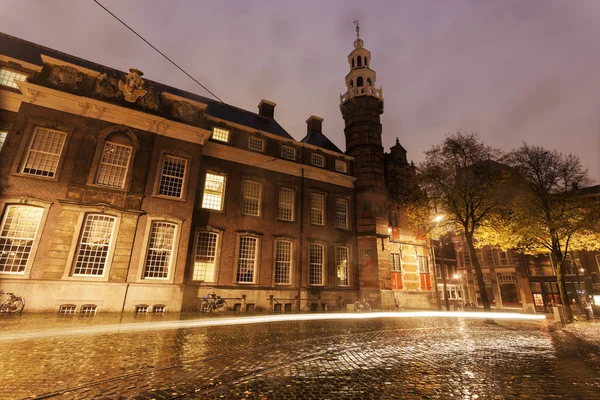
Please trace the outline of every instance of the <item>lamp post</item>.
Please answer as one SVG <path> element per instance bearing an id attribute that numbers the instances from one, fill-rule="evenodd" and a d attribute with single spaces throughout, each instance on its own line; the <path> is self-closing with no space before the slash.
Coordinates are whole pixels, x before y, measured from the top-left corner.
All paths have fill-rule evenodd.
<path id="1" fill-rule="evenodd" d="M 443 287 L 443 292 L 444 300 L 446 311 L 450 310 L 447 288 L 447 273 L 444 262 L 443 243 L 442 236 L 439 237 L 440 245 L 440 268 L 442 277 Z M 438 214 L 433 218 L 433 222 L 437 225 L 444 219 L 444 215 Z M 436 263 L 435 250 L 433 246 L 433 238 L 431 241 L 432 245 L 432 249 L 434 258 L 434 266 Z M 436 281 L 436 291 L 437 289 L 437 279 Z"/>

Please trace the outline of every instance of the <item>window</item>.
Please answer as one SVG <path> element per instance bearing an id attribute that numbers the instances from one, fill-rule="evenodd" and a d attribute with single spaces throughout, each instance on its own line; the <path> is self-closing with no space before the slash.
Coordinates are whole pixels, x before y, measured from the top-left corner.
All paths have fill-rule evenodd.
<path id="1" fill-rule="evenodd" d="M 176 228 L 176 224 L 159 221 L 155 221 L 151 225 L 150 233 L 143 277 L 146 278 L 157 278 L 164 279 L 169 277 L 169 272 L 171 265 L 175 239 Z"/>
<path id="2" fill-rule="evenodd" d="M 497 277 L 498 284 L 517 284 L 518 280 L 515 274 L 513 273 L 499 273 L 498 272 Z"/>
<path id="3" fill-rule="evenodd" d="M 288 188 L 280 187 L 279 192 L 278 219 L 286 221 L 294 221 L 294 206 L 295 190 Z"/>
<path id="4" fill-rule="evenodd" d="M 275 258 L 276 262 L 275 267 L 275 284 L 290 284 L 291 282 L 292 251 L 292 242 L 288 241 L 278 240 L 276 242 L 276 251 Z"/>
<path id="5" fill-rule="evenodd" d="M 19 89 L 15 81 L 24 81 L 27 79 L 27 75 L 18 73 L 10 70 L 4 69 L 0 69 L 0 84 L 6 86 Z"/>
<path id="6" fill-rule="evenodd" d="M 148 311 L 148 305 L 136 305 L 135 308 L 135 313 L 141 314 L 143 313 L 147 313 Z"/>
<path id="7" fill-rule="evenodd" d="M 113 142 L 107 141 L 104 146 L 102 156 L 98 170 L 95 184 L 112 187 L 123 188 L 125 184 L 132 148 L 131 146 L 122 145 Z"/>
<path id="8" fill-rule="evenodd" d="M 1 151 L 5 142 L 7 136 L 7 132 L 5 131 L 0 131 L 0 151 Z"/>
<path id="9" fill-rule="evenodd" d="M 249 136 L 248 144 L 248 148 L 251 150 L 259 151 L 260 152 L 264 152 L 265 141 L 262 139 L 253 136 Z"/>
<path id="10" fill-rule="evenodd" d="M 287 159 L 291 160 L 295 160 L 296 158 L 296 150 L 295 148 L 290 146 L 282 145 L 281 148 L 281 157 Z"/>
<path id="11" fill-rule="evenodd" d="M 311 223 L 315 225 L 324 225 L 324 217 L 325 199 L 325 195 L 316 193 L 311 193 Z"/>
<path id="12" fill-rule="evenodd" d="M 167 155 L 165 155 L 163 161 L 162 169 L 159 186 L 158 193 L 160 195 L 177 198 L 181 198 L 182 196 L 187 160 L 183 158 Z"/>
<path id="13" fill-rule="evenodd" d="M 74 315 L 76 311 L 76 305 L 68 304 L 64 304 L 66 305 L 61 305 L 59 309 L 59 314 L 66 315 Z"/>
<path id="14" fill-rule="evenodd" d="M 322 155 L 316 153 L 312 153 L 311 156 L 311 164 L 320 167 L 324 167 L 325 165 L 325 157 Z"/>
<path id="15" fill-rule="evenodd" d="M 165 305 L 154 305 L 153 308 L 153 313 L 157 314 L 164 313 L 165 313 L 166 309 Z"/>
<path id="16" fill-rule="evenodd" d="M 80 314 L 87 316 L 93 316 L 96 314 L 97 306 L 95 305 L 84 305 L 81 307 Z"/>
<path id="17" fill-rule="evenodd" d="M 600 268 L 600 254 L 596 254 L 595 257 L 598 268 Z"/>
<path id="18" fill-rule="evenodd" d="M 348 200 L 339 198 L 336 201 L 336 227 L 341 228 L 348 229 Z"/>
<path id="19" fill-rule="evenodd" d="M 507 251 L 499 250 L 498 249 L 499 265 L 503 266 L 508 265 L 509 265 L 508 255 Z"/>
<path id="20" fill-rule="evenodd" d="M 347 173 L 347 162 L 342 160 L 336 159 L 335 162 L 335 170 L 339 172 L 346 173 Z"/>
<path id="21" fill-rule="evenodd" d="M 402 270 L 402 258 L 400 253 L 391 253 L 391 270 L 395 272 L 401 272 Z"/>
<path id="22" fill-rule="evenodd" d="M 258 238 L 247 236 L 240 236 L 239 239 L 238 260 L 237 279 L 237 283 L 252 283 L 254 282 L 256 262 L 258 246 Z"/>
<path id="23" fill-rule="evenodd" d="M 358 77 L 357 80 L 357 87 L 362 87 L 363 85 L 363 77 Z"/>
<path id="24" fill-rule="evenodd" d="M 227 143 L 229 138 L 229 130 L 221 128 L 215 127 L 214 126 L 213 131 L 212 138 L 215 140 Z"/>
<path id="25" fill-rule="evenodd" d="M 110 245 L 115 223 L 115 218 L 110 216 L 98 214 L 88 214 L 85 219 L 79 245 L 76 254 L 76 261 L 73 276 L 102 276 L 107 262 Z"/>
<path id="26" fill-rule="evenodd" d="M 253 181 L 245 180 L 243 183 L 243 189 L 242 210 L 242 214 L 252 216 L 260 216 L 261 194 L 262 187 L 261 183 Z"/>
<path id="27" fill-rule="evenodd" d="M 9 205 L 6 209 L 0 230 L 0 272 L 5 273 L 24 273 L 26 268 L 43 214 L 43 208 L 37 207 L 18 205 Z"/>
<path id="28" fill-rule="evenodd" d="M 324 246 L 320 244 L 311 243 L 310 246 L 310 262 L 309 285 L 324 285 L 324 272 L 323 274 L 324 266 Z"/>
<path id="29" fill-rule="evenodd" d="M 418 268 L 420 273 L 429 273 L 429 267 L 428 260 L 426 256 L 417 256 Z"/>
<path id="30" fill-rule="evenodd" d="M 192 279 L 196 281 L 215 282 L 216 272 L 216 265 L 217 245 L 219 234 L 212 232 L 198 232 L 196 240 L 196 249 L 195 253 L 193 275 Z"/>
<path id="31" fill-rule="evenodd" d="M 349 270 L 349 249 L 346 247 L 336 247 L 336 266 L 337 286 L 348 286 L 349 282 L 348 272 Z"/>
<path id="32" fill-rule="evenodd" d="M 223 208 L 223 202 L 225 186 L 225 176 L 212 173 L 206 173 L 203 197 L 202 204 L 202 208 L 213 210 L 221 211 Z"/>
<path id="33" fill-rule="evenodd" d="M 36 128 L 34 133 L 26 155 L 24 164 L 21 172 L 27 174 L 46 177 L 54 177 L 58 166 L 66 136 L 66 133 L 54 130 L 43 128 Z"/>

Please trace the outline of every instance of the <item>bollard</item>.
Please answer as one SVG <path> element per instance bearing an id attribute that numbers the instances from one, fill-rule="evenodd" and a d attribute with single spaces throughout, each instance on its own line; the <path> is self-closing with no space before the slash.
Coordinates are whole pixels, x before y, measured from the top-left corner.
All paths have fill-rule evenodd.
<path id="1" fill-rule="evenodd" d="M 241 311 L 246 312 L 246 294 L 242 294 L 242 300 L 241 307 Z"/>
<path id="2" fill-rule="evenodd" d="M 272 312 L 274 311 L 274 297 L 273 295 L 269 295 L 269 311 Z"/>

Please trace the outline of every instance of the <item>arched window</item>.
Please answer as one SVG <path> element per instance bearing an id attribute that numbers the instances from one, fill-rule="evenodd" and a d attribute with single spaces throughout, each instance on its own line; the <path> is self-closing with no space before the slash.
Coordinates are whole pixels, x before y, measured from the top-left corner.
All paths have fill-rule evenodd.
<path id="1" fill-rule="evenodd" d="M 355 66 L 355 61 L 356 60 L 352 59 L 352 68 L 356 67 Z"/>
<path id="2" fill-rule="evenodd" d="M 368 67 L 368 60 L 366 56 L 365 55 L 364 60 L 365 67 Z"/>
<path id="3" fill-rule="evenodd" d="M 358 56 L 357 61 L 357 66 L 360 67 L 362 66 L 362 60 L 361 56 Z"/>
<path id="4" fill-rule="evenodd" d="M 358 77 L 357 80 L 357 87 L 362 87 L 363 85 L 363 79 L 362 77 Z"/>
<path id="5" fill-rule="evenodd" d="M 349 85 L 350 88 L 353 88 L 354 87 L 353 80 L 350 80 Z"/>
<path id="6" fill-rule="evenodd" d="M 367 78 L 367 86 L 372 86 L 372 82 L 370 78 Z"/>

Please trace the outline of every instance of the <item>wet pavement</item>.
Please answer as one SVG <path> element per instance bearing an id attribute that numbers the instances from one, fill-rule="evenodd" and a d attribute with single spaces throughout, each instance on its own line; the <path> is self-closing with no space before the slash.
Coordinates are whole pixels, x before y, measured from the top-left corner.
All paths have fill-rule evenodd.
<path id="1" fill-rule="evenodd" d="M 163 399 L 180 398 L 203 399 L 539 399 L 600 399 L 600 323 L 581 323 L 570 325 L 566 330 L 554 330 L 548 322 L 504 321 L 489 325 L 483 320 L 427 318 L 281 322 L 251 325 L 191 327 L 69 335 L 70 330 L 122 322 L 141 323 L 179 319 L 177 315 L 120 318 L 99 316 L 89 319 L 24 315 L 20 318 L 0 316 L 0 399 L 41 398 L 74 399 Z M 65 336 L 7 339 L 7 332 L 63 329 Z"/>

